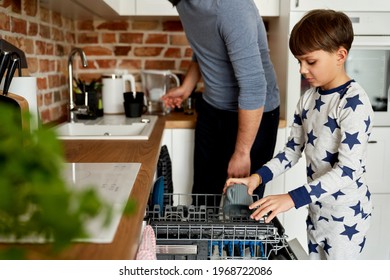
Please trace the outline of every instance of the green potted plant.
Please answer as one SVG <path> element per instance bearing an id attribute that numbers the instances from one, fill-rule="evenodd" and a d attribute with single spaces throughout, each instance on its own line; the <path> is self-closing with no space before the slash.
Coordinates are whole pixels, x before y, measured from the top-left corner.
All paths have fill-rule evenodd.
<path id="1" fill-rule="evenodd" d="M 74 238 L 85 237 L 84 221 L 97 215 L 105 214 L 108 223 L 110 219 L 110 208 L 103 203 L 93 188 L 80 191 L 75 191 L 68 187 L 61 175 L 64 159 L 61 145 L 53 129 L 41 127 L 33 131 L 22 129 L 21 118 L 29 119 L 29 114 L 21 114 L 11 107 L 0 104 L 0 113 L 1 117 L 0 128 L 0 235 L 1 243 L 9 239 L 17 241 L 30 236 L 39 236 L 50 240 L 49 245 L 53 254 L 57 253 L 71 243 Z M 25 258 L 22 254 L 14 255 L 10 253 L 14 251 L 0 249 L 0 259 Z M 10 243 L 6 248 L 11 248 L 14 243 Z"/>

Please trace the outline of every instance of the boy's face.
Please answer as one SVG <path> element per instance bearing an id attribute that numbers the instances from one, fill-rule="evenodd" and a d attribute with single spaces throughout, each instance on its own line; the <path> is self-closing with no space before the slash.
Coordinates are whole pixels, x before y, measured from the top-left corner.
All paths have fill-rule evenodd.
<path id="1" fill-rule="evenodd" d="M 328 90 L 339 86 L 348 81 L 344 79 L 349 79 L 346 74 L 343 67 L 346 57 L 347 52 L 344 48 L 340 48 L 340 49 L 334 52 L 328 52 L 321 50 L 314 51 L 303 55 L 297 56 L 295 57 L 298 59 L 300 66 L 300 73 L 305 77 L 312 87 L 319 87 L 324 90 Z"/>

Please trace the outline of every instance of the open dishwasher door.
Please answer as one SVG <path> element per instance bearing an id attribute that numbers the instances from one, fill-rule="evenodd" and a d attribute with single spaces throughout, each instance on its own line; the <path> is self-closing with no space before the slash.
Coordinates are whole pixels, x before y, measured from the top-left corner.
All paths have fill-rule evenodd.
<path id="1" fill-rule="evenodd" d="M 221 195 L 200 195 L 203 199 L 193 199 L 193 201 L 207 201 L 206 205 L 189 205 L 181 204 L 180 201 L 188 201 L 188 195 L 182 194 L 164 194 L 166 202 L 161 210 L 161 205 L 150 205 L 147 209 L 145 219 L 155 232 L 156 242 L 157 259 L 172 260 L 205 260 L 252 259 L 267 260 L 271 259 L 290 260 L 298 259 L 292 247 L 299 248 L 295 241 L 291 246 L 287 241 L 284 229 L 277 218 L 273 219 L 271 223 L 265 223 L 264 220 L 257 221 L 250 219 L 248 213 L 241 215 L 226 215 L 220 205 Z M 302 245 L 298 256 L 304 257 Z"/>

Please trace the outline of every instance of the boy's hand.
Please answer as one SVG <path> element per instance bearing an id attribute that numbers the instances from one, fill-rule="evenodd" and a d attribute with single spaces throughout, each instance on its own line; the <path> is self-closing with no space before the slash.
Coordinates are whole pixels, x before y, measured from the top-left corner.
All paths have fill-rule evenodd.
<path id="1" fill-rule="evenodd" d="M 231 185 L 236 184 L 243 184 L 247 186 L 249 195 L 253 195 L 253 191 L 258 187 L 259 182 L 258 177 L 250 176 L 249 177 L 241 178 L 229 178 L 226 182 L 223 191 L 223 193 L 226 193 L 227 188 Z"/>
<path id="2" fill-rule="evenodd" d="M 268 224 L 274 217 L 280 213 L 285 212 L 295 206 L 293 200 L 289 194 L 280 194 L 278 195 L 273 195 L 267 196 L 255 202 L 249 206 L 249 209 L 256 209 L 251 215 L 251 219 L 259 220 L 267 214 L 269 214 L 265 221 Z"/>

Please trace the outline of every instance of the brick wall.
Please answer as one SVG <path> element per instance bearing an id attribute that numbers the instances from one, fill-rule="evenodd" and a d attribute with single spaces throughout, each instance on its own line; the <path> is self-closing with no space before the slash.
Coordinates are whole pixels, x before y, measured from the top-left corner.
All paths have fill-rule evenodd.
<path id="1" fill-rule="evenodd" d="M 38 85 L 38 103 L 40 116 L 43 124 L 66 118 L 68 101 L 67 68 L 68 55 L 72 47 L 81 47 L 86 54 L 89 63 L 88 68 L 80 68 L 78 56 L 75 57 L 74 66 L 77 77 L 87 81 L 99 77 L 105 73 L 111 73 L 117 70 L 138 74 L 141 69 L 167 69 L 176 72 L 185 72 L 192 54 L 179 21 L 150 20 L 144 21 L 136 19 L 111 22 L 98 20 L 94 21 L 75 21 L 63 17 L 59 14 L 39 7 L 39 0 L 0 0 L 0 38 L 9 42 L 25 52 L 28 62 L 28 71 L 31 76 L 37 77 Z"/>

